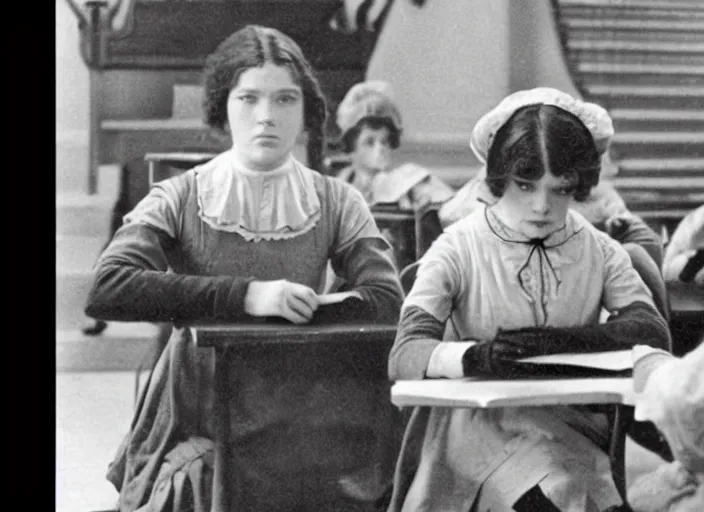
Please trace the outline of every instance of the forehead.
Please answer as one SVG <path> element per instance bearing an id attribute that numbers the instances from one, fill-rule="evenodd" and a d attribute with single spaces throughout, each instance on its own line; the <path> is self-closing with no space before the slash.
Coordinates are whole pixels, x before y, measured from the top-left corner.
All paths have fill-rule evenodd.
<path id="1" fill-rule="evenodd" d="M 382 126 L 373 128 L 365 124 L 362 127 L 359 133 L 358 138 L 372 138 L 385 137 L 389 137 L 390 131 L 387 126 Z"/>
<path id="2" fill-rule="evenodd" d="M 574 182 L 570 175 L 557 176 L 553 174 L 549 171 L 545 171 L 540 177 L 532 178 L 533 179 L 523 176 L 517 175 L 516 178 L 520 180 L 532 181 L 537 184 L 546 186 L 547 187 L 561 187 L 570 185 Z"/>
<path id="3" fill-rule="evenodd" d="M 294 80 L 291 72 L 288 67 L 267 63 L 259 67 L 250 68 L 242 72 L 234 89 L 246 89 L 266 92 L 267 91 L 294 90 L 301 91 L 300 87 Z"/>

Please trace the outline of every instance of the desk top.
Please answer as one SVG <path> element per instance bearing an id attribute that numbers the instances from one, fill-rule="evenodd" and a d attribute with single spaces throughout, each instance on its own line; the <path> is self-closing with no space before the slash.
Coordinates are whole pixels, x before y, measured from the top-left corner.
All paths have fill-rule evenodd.
<path id="1" fill-rule="evenodd" d="M 569 404 L 621 403 L 630 405 L 634 403 L 632 378 L 628 377 L 612 378 L 537 379 L 516 380 L 444 379 L 434 379 L 407 381 L 397 381 L 393 386 L 391 392 L 391 402 L 398 406 L 475 407 L 485 408 L 517 406 L 537 406 Z"/>
<path id="2" fill-rule="evenodd" d="M 366 324 L 304 325 L 296 325 L 285 323 L 262 323 L 206 325 L 195 325 L 190 327 L 195 330 L 196 346 L 222 348 L 245 344 L 268 345 L 286 345 L 308 343 L 344 343 L 355 342 L 378 343 L 393 343 L 396 333 L 397 325 Z"/>
<path id="3" fill-rule="evenodd" d="M 217 156 L 218 153 L 204 152 L 165 152 L 163 153 L 157 152 L 147 153 L 144 157 L 145 160 L 149 162 L 174 163 L 201 163 L 206 162 Z"/>
<path id="4" fill-rule="evenodd" d="M 677 313 L 685 312 L 689 313 L 700 312 L 704 316 L 704 287 L 694 283 L 687 283 L 675 281 L 666 282 L 666 286 L 672 312 Z"/>

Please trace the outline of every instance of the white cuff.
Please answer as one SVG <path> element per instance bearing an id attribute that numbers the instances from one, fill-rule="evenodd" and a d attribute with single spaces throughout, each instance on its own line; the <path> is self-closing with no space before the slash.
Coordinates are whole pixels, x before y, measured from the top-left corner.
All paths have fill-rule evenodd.
<path id="1" fill-rule="evenodd" d="M 427 378 L 464 378 L 462 362 L 463 353 L 470 347 L 478 343 L 474 341 L 463 341 L 461 342 L 441 342 L 436 346 L 431 355 L 426 372 Z"/>

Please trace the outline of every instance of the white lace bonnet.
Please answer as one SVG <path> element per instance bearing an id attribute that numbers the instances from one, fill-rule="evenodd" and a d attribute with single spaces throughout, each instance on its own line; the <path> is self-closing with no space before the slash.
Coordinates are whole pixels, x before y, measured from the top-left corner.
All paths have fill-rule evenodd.
<path id="1" fill-rule="evenodd" d="M 552 105 L 567 111 L 579 118 L 590 132 L 600 153 L 604 154 L 608 148 L 611 138 L 614 134 L 613 123 L 607 111 L 597 104 L 583 101 L 556 89 L 543 87 L 518 91 L 507 96 L 494 108 L 479 119 L 472 132 L 470 139 L 470 146 L 473 152 L 482 163 L 486 163 L 488 153 L 497 132 L 517 110 L 523 107 L 537 104 Z"/>

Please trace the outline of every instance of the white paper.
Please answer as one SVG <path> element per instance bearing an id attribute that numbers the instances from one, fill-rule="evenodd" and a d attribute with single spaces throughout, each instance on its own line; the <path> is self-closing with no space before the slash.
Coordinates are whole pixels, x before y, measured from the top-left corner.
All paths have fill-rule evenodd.
<path id="1" fill-rule="evenodd" d="M 631 350 L 622 350 L 620 351 L 613 351 L 589 353 L 570 353 L 547 355 L 521 359 L 519 361 L 524 363 L 547 364 L 561 364 L 615 371 L 623 371 L 633 368 L 632 354 Z"/>
<path id="2" fill-rule="evenodd" d="M 327 294 L 319 295 L 318 300 L 319 305 L 326 305 L 338 303 L 343 301 L 348 298 L 353 297 L 361 298 L 358 293 L 353 291 L 347 292 L 339 292 Z"/>

